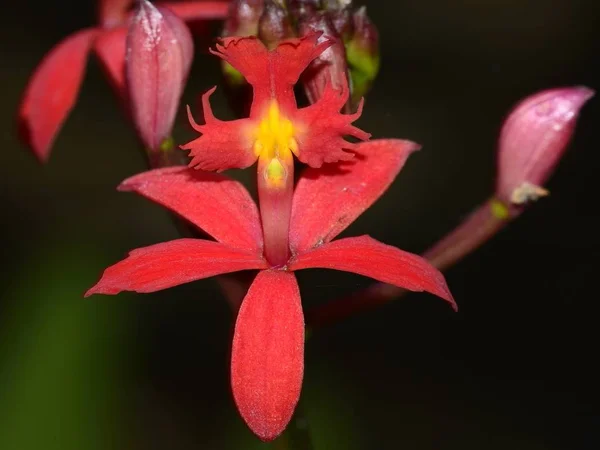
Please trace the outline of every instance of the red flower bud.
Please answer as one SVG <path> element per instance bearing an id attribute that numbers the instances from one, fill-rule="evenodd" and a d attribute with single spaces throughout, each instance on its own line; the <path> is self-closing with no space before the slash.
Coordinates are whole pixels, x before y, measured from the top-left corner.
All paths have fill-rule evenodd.
<path id="1" fill-rule="evenodd" d="M 549 193 L 542 187 L 553 171 L 564 152 L 571 138 L 580 109 L 595 93 L 587 87 L 571 87 L 554 89 L 543 91 L 526 98 L 514 108 L 505 121 L 500 135 L 498 157 L 498 175 L 496 187 L 496 197 L 505 204 L 522 205 Z"/>
<path id="2" fill-rule="evenodd" d="M 345 48 L 330 19 L 326 12 L 319 12 L 321 13 L 308 14 L 300 18 L 298 23 L 300 36 L 304 36 L 318 31 L 322 33 L 319 39 L 319 43 L 328 40 L 336 41 L 330 47 L 313 60 L 305 72 L 302 77 L 302 83 L 308 99 L 311 104 L 316 102 L 322 95 L 327 84 L 331 84 L 332 87 L 337 90 L 343 90 L 348 84 L 348 73 Z"/>
<path id="3" fill-rule="evenodd" d="M 165 140 L 169 138 L 180 99 L 193 57 L 193 44 L 190 32 L 185 24 L 168 9 L 156 8 L 148 0 L 141 0 L 137 11 L 130 24 L 127 41 L 126 80 L 133 119 L 143 143 L 152 151 L 157 152 Z"/>

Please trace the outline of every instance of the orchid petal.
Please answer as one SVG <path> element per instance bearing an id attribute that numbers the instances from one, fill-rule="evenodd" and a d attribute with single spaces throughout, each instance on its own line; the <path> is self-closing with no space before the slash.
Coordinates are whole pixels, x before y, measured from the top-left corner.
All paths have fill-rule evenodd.
<path id="1" fill-rule="evenodd" d="M 302 173 L 294 193 L 290 231 L 290 246 L 294 254 L 305 252 L 315 246 L 330 241 L 346 228 L 385 192 L 402 168 L 409 155 L 420 147 L 416 144 L 406 140 L 385 139 L 359 144 L 355 150 L 357 156 L 346 164 L 326 165 L 318 169 L 308 167 Z"/>
<path id="2" fill-rule="evenodd" d="M 333 41 L 329 40 L 316 44 L 321 33 L 311 33 L 301 38 L 284 40 L 271 52 L 255 37 L 235 37 L 223 38 L 212 53 L 223 59 L 240 72 L 253 87 L 254 99 L 251 113 L 251 117 L 255 116 L 271 98 L 276 98 L 285 114 L 296 109 L 296 104 L 293 89 L 301 74 L 311 62 L 315 58 L 332 45 Z"/>
<path id="3" fill-rule="evenodd" d="M 181 2 L 157 3 L 156 7 L 165 7 L 174 12 L 177 16 L 186 21 L 201 20 L 215 20 L 224 19 L 227 15 L 230 1 L 190 1 L 188 2 Z"/>
<path id="4" fill-rule="evenodd" d="M 287 267 L 291 271 L 310 268 L 325 268 L 356 273 L 365 276 L 412 291 L 426 291 L 436 295 L 449 302 L 456 311 L 457 306 L 440 271 L 423 258 L 382 243 L 366 235 L 364 236 L 341 239 L 321 246 L 295 257 Z"/>
<path id="5" fill-rule="evenodd" d="M 208 171 L 220 171 L 232 168 L 247 168 L 256 162 L 257 156 L 253 150 L 254 141 L 251 135 L 251 122 L 248 118 L 230 121 L 221 121 L 213 115 L 209 99 L 217 87 L 213 87 L 202 96 L 203 111 L 205 124 L 200 126 L 196 123 L 188 105 L 188 118 L 192 127 L 203 135 L 198 138 L 179 147 L 184 150 L 189 150 L 192 159 L 189 166 Z"/>
<path id="6" fill-rule="evenodd" d="M 282 271 L 263 271 L 258 274 L 244 299 L 236 321 L 232 352 L 231 380 L 234 397 L 240 413 L 252 431 L 265 441 L 273 440 L 283 431 L 290 420 L 299 398 L 303 376 L 304 330 L 304 321 L 299 290 L 294 274 Z"/>
<path id="7" fill-rule="evenodd" d="M 99 35 L 94 44 L 94 51 L 100 62 L 104 71 L 110 82 L 112 87 L 122 100 L 126 100 L 125 87 L 125 61 L 127 33 L 127 28 L 123 27 L 108 30 L 103 32 Z"/>
<path id="8" fill-rule="evenodd" d="M 302 126 L 301 134 L 297 137 L 298 145 L 298 150 L 296 154 L 299 160 L 312 167 L 319 168 L 324 163 L 332 163 L 350 160 L 354 157 L 354 152 L 359 144 L 346 141 L 343 136 L 351 136 L 364 141 L 369 139 L 371 135 L 352 125 L 362 114 L 363 100 L 359 103 L 357 111 L 352 114 L 341 114 L 340 111 L 347 102 L 349 95 L 348 87 L 345 78 L 341 78 L 342 87 L 340 91 L 334 89 L 328 81 L 322 95 L 317 102 L 305 108 L 298 110 L 294 117 Z"/>
<path id="9" fill-rule="evenodd" d="M 197 280 L 221 274 L 245 270 L 267 268 L 264 260 L 255 254 L 229 247 L 217 242 L 198 239 L 180 239 L 132 250 L 127 258 L 106 269 L 99 282 L 85 293 L 85 297 L 95 294 L 108 294 L 113 295 L 123 291 L 133 291 L 141 293 L 153 292 Z"/>
<path id="10" fill-rule="evenodd" d="M 54 140 L 76 100 L 84 74 L 89 50 L 98 31 L 94 29 L 85 29 L 68 37 L 53 48 L 44 58 L 30 79 L 22 99 L 19 112 L 19 127 L 24 139 L 31 147 L 37 158 L 43 162 L 47 160 Z"/>
<path id="11" fill-rule="evenodd" d="M 247 250 L 261 255 L 263 245 L 261 224 L 257 207 L 247 191 L 242 184 L 223 175 L 179 167 L 171 167 L 144 172 L 128 179 L 119 186 L 119 190 L 135 192 L 171 210 L 185 218 L 220 242 L 235 248 Z"/>

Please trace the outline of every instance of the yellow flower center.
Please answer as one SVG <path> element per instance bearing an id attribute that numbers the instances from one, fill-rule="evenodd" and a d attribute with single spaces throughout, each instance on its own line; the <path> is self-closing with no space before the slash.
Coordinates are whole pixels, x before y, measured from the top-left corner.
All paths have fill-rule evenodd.
<path id="1" fill-rule="evenodd" d="M 253 135 L 255 140 L 253 148 L 256 155 L 265 165 L 266 169 L 264 173 L 265 178 L 268 184 L 274 187 L 280 187 L 284 185 L 287 178 L 287 173 L 286 166 L 293 163 L 292 152 L 297 152 L 298 148 L 297 142 L 295 138 L 295 128 L 291 121 L 282 115 L 277 103 L 274 99 L 270 104 L 263 118 L 255 129 Z"/>

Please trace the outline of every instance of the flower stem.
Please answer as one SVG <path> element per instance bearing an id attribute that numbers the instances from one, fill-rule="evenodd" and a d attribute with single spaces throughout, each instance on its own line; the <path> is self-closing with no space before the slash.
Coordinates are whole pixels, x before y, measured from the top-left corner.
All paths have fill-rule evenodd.
<path id="1" fill-rule="evenodd" d="M 521 209 L 511 208 L 493 197 L 474 210 L 461 224 L 421 255 L 442 271 L 453 265 L 472 252 L 491 238 L 512 220 L 520 215 Z M 402 296 L 409 291 L 384 283 L 376 282 L 365 289 L 345 298 L 338 299 L 308 312 L 307 321 L 312 328 L 318 328 L 322 326 L 337 322 L 355 314 L 369 310 Z"/>
<path id="2" fill-rule="evenodd" d="M 482 245 L 503 228 L 516 213 L 512 213 L 506 205 L 495 198 L 489 200 L 481 205 L 464 220 L 460 225 L 425 252 L 422 256 L 431 262 L 434 266 L 442 271 L 453 265 Z"/>

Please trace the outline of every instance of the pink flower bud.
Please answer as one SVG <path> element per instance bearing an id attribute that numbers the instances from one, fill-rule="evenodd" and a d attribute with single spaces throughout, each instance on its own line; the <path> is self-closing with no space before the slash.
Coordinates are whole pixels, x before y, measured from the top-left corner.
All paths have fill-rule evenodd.
<path id="1" fill-rule="evenodd" d="M 571 138 L 580 109 L 595 93 L 587 87 L 572 87 L 547 90 L 528 97 L 516 106 L 506 119 L 500 134 L 498 157 L 498 175 L 496 187 L 496 197 L 507 205 L 523 205 L 549 193 L 542 187 L 553 171 L 564 152 Z"/>
<path id="2" fill-rule="evenodd" d="M 127 42 L 126 73 L 128 93 L 134 122 L 142 140 L 149 150 L 157 152 L 164 141 L 169 138 L 180 99 L 189 71 L 193 56 L 193 44 L 191 35 L 186 25 L 168 9 L 156 8 L 148 0 L 141 0 L 137 11 L 129 27 Z"/>

